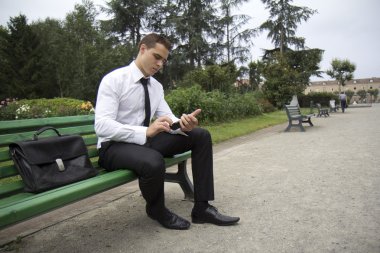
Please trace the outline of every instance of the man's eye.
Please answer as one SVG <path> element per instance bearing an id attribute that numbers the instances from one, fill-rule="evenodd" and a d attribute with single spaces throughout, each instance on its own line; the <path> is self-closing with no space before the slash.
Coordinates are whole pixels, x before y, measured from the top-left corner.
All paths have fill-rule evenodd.
<path id="1" fill-rule="evenodd" d="M 163 64 L 166 64 L 167 62 L 167 60 L 162 57 L 158 54 L 153 54 L 153 55 L 157 61 L 158 60 L 159 60 L 163 62 Z"/>

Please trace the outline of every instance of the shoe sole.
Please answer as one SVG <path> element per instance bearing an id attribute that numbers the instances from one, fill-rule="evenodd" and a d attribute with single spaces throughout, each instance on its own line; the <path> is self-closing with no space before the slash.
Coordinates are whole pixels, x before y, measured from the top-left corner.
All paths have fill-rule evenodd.
<path id="1" fill-rule="evenodd" d="M 237 221 L 225 223 L 215 223 L 199 220 L 195 218 L 192 218 L 192 223 L 197 224 L 203 224 L 207 223 L 219 226 L 229 226 L 237 224 L 239 220 Z"/>

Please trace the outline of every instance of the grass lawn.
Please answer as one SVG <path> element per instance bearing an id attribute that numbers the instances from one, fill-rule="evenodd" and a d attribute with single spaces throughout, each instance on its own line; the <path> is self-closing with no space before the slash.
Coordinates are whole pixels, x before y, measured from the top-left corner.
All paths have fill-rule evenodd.
<path id="1" fill-rule="evenodd" d="M 259 116 L 237 120 L 232 121 L 213 125 L 207 125 L 201 126 L 210 131 L 213 141 L 213 145 L 227 140 L 233 138 L 248 134 L 267 127 L 272 126 L 283 123 L 287 121 L 287 117 L 285 111 L 276 111 L 271 113 L 267 113 Z"/>

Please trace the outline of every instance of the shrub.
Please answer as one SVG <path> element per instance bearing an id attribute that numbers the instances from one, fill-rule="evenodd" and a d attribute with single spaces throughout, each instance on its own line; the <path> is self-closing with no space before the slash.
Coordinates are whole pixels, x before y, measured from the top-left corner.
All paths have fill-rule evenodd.
<path id="1" fill-rule="evenodd" d="M 330 92 L 310 92 L 310 93 L 306 95 L 302 95 L 298 96 L 298 100 L 301 107 L 310 107 L 310 103 L 312 100 L 314 104 L 319 103 L 323 106 L 329 106 L 329 101 L 332 100 L 336 100 L 337 104 L 339 102 L 338 97 L 338 95 Z"/>
<path id="2" fill-rule="evenodd" d="M 268 101 L 263 98 L 257 98 L 257 94 L 253 93 L 246 93 L 242 95 L 237 93 L 225 94 L 217 90 L 209 92 L 204 92 L 200 86 L 195 85 L 189 88 L 179 88 L 172 91 L 165 97 L 174 114 L 179 116 L 184 113 L 189 113 L 198 108 L 202 108 L 202 112 L 198 117 L 201 122 L 206 123 L 222 122 L 230 120 L 252 116 L 259 115 L 263 112 L 274 110 L 274 108 Z M 259 101 L 264 102 L 261 105 Z"/>
<path id="3" fill-rule="evenodd" d="M 33 118 L 41 118 L 50 117 L 65 116 L 82 115 L 94 113 L 94 110 L 91 102 L 68 98 L 57 98 L 53 99 L 38 99 L 26 100 L 14 101 L 8 104 L 7 106 L 0 108 L 0 120 L 28 119 Z"/>

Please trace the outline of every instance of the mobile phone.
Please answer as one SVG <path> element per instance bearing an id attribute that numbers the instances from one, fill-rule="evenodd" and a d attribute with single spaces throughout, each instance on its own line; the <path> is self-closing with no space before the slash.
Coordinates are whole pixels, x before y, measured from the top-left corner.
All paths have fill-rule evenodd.
<path id="1" fill-rule="evenodd" d="M 175 130 L 181 127 L 179 121 L 177 122 L 172 124 L 170 128 L 173 130 Z"/>

